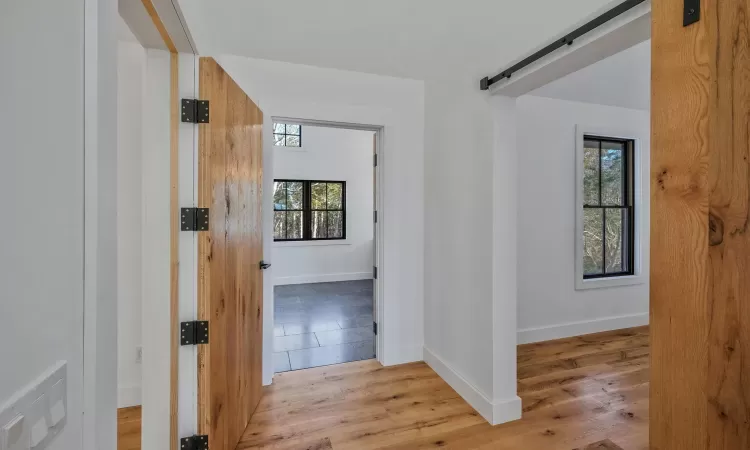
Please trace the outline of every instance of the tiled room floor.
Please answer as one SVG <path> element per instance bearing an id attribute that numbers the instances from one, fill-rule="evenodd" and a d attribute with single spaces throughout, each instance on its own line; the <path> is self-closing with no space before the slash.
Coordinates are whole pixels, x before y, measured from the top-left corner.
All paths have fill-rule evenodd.
<path id="1" fill-rule="evenodd" d="M 274 366 L 275 373 L 374 358 L 373 309 L 373 280 L 360 280 L 356 281 L 275 286 Z"/>

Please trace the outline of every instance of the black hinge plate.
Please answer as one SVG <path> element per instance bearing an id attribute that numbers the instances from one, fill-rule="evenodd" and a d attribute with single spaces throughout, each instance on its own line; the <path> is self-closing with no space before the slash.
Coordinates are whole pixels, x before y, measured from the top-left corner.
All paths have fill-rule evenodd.
<path id="1" fill-rule="evenodd" d="M 209 208 L 197 208 L 192 207 L 188 208 L 181 208 L 181 231 L 207 231 L 209 228 Z"/>
<path id="2" fill-rule="evenodd" d="M 374 211 L 373 217 L 374 223 L 377 223 L 378 221 L 378 215 L 377 211 Z"/>
<path id="3" fill-rule="evenodd" d="M 209 123 L 210 116 L 209 111 L 209 101 L 205 100 L 183 99 L 181 101 L 182 122 L 189 123 Z"/>
<path id="4" fill-rule="evenodd" d="M 700 19 L 700 0 L 684 0 L 684 5 L 683 26 L 688 26 L 699 21 Z"/>
<path id="5" fill-rule="evenodd" d="M 181 346 L 196 345 L 206 344 L 209 343 L 209 321 L 192 321 L 190 322 L 181 322 Z"/>
<path id="6" fill-rule="evenodd" d="M 378 331 L 377 330 L 377 323 L 375 322 L 373 322 L 373 331 L 374 335 L 377 335 Z"/>
<path id="7" fill-rule="evenodd" d="M 197 435 L 192 437 L 182 438 L 180 441 L 181 446 L 181 450 L 208 450 L 208 435 Z"/>
<path id="8" fill-rule="evenodd" d="M 378 165 L 378 156 L 379 155 L 375 154 L 373 156 L 373 163 L 374 167 L 377 167 Z"/>
<path id="9" fill-rule="evenodd" d="M 373 269 L 373 278 L 376 279 L 378 278 L 378 270 L 377 266 L 374 266 Z"/>

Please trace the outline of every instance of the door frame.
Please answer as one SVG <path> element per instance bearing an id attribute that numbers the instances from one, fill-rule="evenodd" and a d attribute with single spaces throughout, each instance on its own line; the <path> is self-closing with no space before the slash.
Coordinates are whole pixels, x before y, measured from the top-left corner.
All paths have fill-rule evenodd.
<path id="1" fill-rule="evenodd" d="M 384 256 L 384 212 L 385 208 L 384 193 L 385 169 L 384 161 L 386 157 L 384 153 L 385 126 L 379 125 L 309 119 L 280 116 L 270 116 L 270 120 L 264 123 L 264 141 L 272 146 L 273 139 L 267 139 L 267 133 L 272 133 L 273 123 L 278 122 L 297 124 L 304 126 L 313 126 L 374 132 L 378 164 L 375 169 L 375 199 L 374 210 L 378 212 L 378 218 L 374 236 L 374 253 L 377 263 L 378 278 L 374 280 L 374 298 L 376 314 L 373 318 L 377 325 L 378 333 L 375 339 L 375 358 L 381 365 L 385 359 L 385 352 L 384 337 L 386 328 L 385 324 L 384 303 L 383 295 L 385 283 Z M 274 285 L 273 266 L 267 271 L 271 282 L 270 295 L 268 290 L 264 290 L 264 308 L 270 308 L 270 321 L 265 322 L 263 335 L 264 345 L 264 364 L 271 364 L 271 381 L 274 375 L 272 354 L 274 321 L 274 300 L 273 289 Z M 270 171 L 265 172 L 264 177 L 272 181 L 275 177 L 273 173 L 273 156 L 269 162 Z M 264 205 L 272 202 L 265 201 L 272 198 L 273 192 L 264 193 Z M 265 353 L 270 350 L 270 354 L 267 359 Z M 269 238 L 273 247 L 272 233 Z M 273 256 L 267 254 L 266 259 Z"/>

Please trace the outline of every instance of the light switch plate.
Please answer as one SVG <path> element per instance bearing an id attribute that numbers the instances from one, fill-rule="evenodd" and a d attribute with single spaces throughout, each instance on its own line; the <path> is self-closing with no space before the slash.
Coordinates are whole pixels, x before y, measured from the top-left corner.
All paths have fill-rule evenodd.
<path id="1" fill-rule="evenodd" d="M 28 434 L 25 428 L 25 419 L 23 415 L 18 415 L 3 427 L 0 431 L 0 450 L 25 450 L 29 448 L 28 443 Z"/>
<path id="2" fill-rule="evenodd" d="M 67 364 L 64 360 L 53 366 L 34 381 L 20 390 L 9 400 L 0 406 L 0 450 L 41 450 L 47 448 L 66 423 L 67 393 Z M 3 440 L 8 440 L 6 429 L 11 429 L 14 434 L 17 429 L 14 425 L 20 416 L 23 423 L 21 427 L 22 439 L 18 444 L 8 442 L 4 449 Z M 32 447 L 32 440 L 36 446 Z"/>
<path id="3" fill-rule="evenodd" d="M 25 415 L 30 427 L 29 444 L 32 449 L 37 449 L 47 436 L 48 434 L 47 417 L 49 409 L 47 396 L 43 393 L 27 410 Z"/>
<path id="4" fill-rule="evenodd" d="M 50 428 L 58 426 L 65 419 L 67 407 L 65 403 L 66 397 L 66 388 L 67 390 L 66 380 L 61 379 L 54 385 L 51 388 L 48 392 L 49 405 L 49 413 L 48 417 L 49 421 L 47 424 Z"/>

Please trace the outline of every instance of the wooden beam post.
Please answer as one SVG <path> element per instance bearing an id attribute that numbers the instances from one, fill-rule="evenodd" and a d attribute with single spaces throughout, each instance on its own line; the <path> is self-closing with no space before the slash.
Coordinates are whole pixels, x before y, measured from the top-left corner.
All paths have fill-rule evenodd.
<path id="1" fill-rule="evenodd" d="M 657 0 L 652 3 L 652 50 L 651 299 L 651 361 L 650 448 L 662 450 L 723 449 L 750 449 L 750 122 L 750 0 L 702 0 L 699 22 L 683 27 L 684 0 Z"/>

